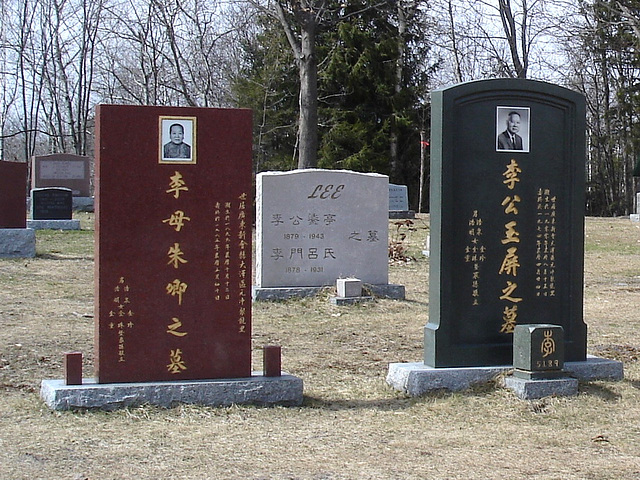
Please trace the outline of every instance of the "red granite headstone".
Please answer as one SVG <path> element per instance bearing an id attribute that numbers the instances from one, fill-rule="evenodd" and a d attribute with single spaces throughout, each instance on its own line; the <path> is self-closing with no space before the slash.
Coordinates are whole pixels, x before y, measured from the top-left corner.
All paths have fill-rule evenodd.
<path id="1" fill-rule="evenodd" d="M 26 209 L 27 167 L 26 163 L 0 161 L 0 228 L 26 228 Z"/>
<path id="2" fill-rule="evenodd" d="M 252 119 L 250 110 L 100 105 L 96 115 L 96 375 L 99 383 L 247 377 L 251 375 L 251 311 Z"/>
<path id="3" fill-rule="evenodd" d="M 47 187 L 64 187 L 70 189 L 74 197 L 87 197 L 91 196 L 91 172 L 90 157 L 63 153 L 61 154 L 53 154 L 33 157 L 32 166 L 32 189 Z"/>

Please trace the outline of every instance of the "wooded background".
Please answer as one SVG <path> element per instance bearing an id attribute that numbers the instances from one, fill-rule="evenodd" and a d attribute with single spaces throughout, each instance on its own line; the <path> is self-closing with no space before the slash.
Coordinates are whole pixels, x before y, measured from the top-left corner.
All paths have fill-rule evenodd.
<path id="1" fill-rule="evenodd" d="M 582 92 L 587 98 L 587 214 L 608 216 L 633 213 L 638 180 L 631 176 L 640 150 L 640 0 L 380 0 L 0 0 L 0 159 L 25 162 L 34 155 L 65 152 L 93 156 L 94 106 L 100 103 L 252 108 L 254 112 L 254 171 L 320 167 L 389 174 L 391 183 L 408 184 L 412 208 L 418 208 L 421 158 L 427 171 L 421 211 L 428 211 L 428 145 L 431 90 L 464 81 L 502 77 L 539 79 Z"/>

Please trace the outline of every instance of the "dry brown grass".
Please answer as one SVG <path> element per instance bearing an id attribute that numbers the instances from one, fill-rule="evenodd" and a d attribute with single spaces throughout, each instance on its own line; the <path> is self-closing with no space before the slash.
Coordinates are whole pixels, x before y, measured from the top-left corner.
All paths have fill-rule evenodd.
<path id="1" fill-rule="evenodd" d="M 92 249 L 90 233 L 38 233 L 38 257 L 31 260 L 0 260 L 0 437 L 0 479 L 247 479 L 251 480 L 440 479 L 640 479 L 640 317 L 640 228 L 625 219 L 587 219 L 585 318 L 589 326 L 589 352 L 624 360 L 626 377 L 622 382 L 581 383 L 578 397 L 520 401 L 509 391 L 491 385 L 456 394 L 436 394 L 419 399 L 407 398 L 385 384 L 388 362 L 419 361 L 422 354 L 422 330 L 428 315 L 428 261 L 419 256 L 427 231 L 423 228 L 408 234 L 409 249 L 419 261 L 392 265 L 390 282 L 406 285 L 407 301 L 382 300 L 354 307 L 330 306 L 326 296 L 282 303 L 259 303 L 254 308 L 255 367 L 259 370 L 259 346 L 269 343 L 283 344 L 283 368 L 305 380 L 305 406 L 298 408 L 213 407 L 185 406 L 168 409 L 144 407 L 113 412 L 51 412 L 37 397 L 40 379 L 62 377 L 62 352 L 76 349 L 85 352 L 85 375 L 91 375 L 92 349 Z M 90 218 L 83 217 L 83 226 L 90 228 Z"/>

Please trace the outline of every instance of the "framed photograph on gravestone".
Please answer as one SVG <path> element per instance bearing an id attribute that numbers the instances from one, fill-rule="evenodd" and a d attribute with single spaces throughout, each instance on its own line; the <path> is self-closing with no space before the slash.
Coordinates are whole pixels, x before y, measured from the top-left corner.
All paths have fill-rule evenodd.
<path id="1" fill-rule="evenodd" d="M 530 147 L 530 108 L 523 107 L 498 106 L 496 109 L 496 151 L 512 151 L 524 153 L 529 153 Z"/>
<path id="2" fill-rule="evenodd" d="M 196 164 L 196 126 L 197 122 L 195 117 L 161 116 L 159 120 L 159 138 L 161 139 L 159 153 L 159 163 L 182 164 Z"/>

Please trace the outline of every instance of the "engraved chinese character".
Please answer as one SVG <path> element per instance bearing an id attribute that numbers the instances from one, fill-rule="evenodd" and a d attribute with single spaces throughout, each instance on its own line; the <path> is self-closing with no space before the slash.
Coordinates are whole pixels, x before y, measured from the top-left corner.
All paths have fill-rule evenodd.
<path id="1" fill-rule="evenodd" d="M 170 350 L 170 362 L 167 366 L 168 371 L 173 374 L 176 374 L 187 369 L 184 361 L 182 358 L 182 353 L 181 349 Z"/>
<path id="2" fill-rule="evenodd" d="M 325 225 L 329 225 L 334 222 L 336 221 L 336 215 L 334 214 L 325 214 L 324 217 L 324 221 Z"/>
<path id="3" fill-rule="evenodd" d="M 185 212 L 178 210 L 172 214 L 169 218 L 162 221 L 163 223 L 167 223 L 175 228 L 175 231 L 180 231 L 184 225 L 184 221 L 190 221 L 190 217 L 185 216 Z"/>
<path id="4" fill-rule="evenodd" d="M 290 260 L 294 258 L 294 256 L 299 256 L 299 257 L 302 261 L 303 257 L 303 249 L 301 248 L 291 248 L 290 251 L 290 256 L 289 258 Z"/>
<path id="5" fill-rule="evenodd" d="M 187 335 L 187 332 L 179 332 L 178 329 L 180 329 L 182 325 L 181 321 L 176 317 L 172 318 L 173 323 L 168 325 L 167 328 L 168 328 L 167 333 L 180 337 Z"/>
<path id="6" fill-rule="evenodd" d="M 520 241 L 519 236 L 519 232 L 516 231 L 515 228 L 517 226 L 517 222 L 513 221 L 505 224 L 505 237 L 501 241 L 502 244 L 515 243 L 519 243 Z"/>
<path id="7" fill-rule="evenodd" d="M 502 202 L 502 206 L 506 207 L 505 208 L 505 213 L 508 214 L 512 213 L 517 215 L 518 214 L 518 210 L 515 204 L 521 201 L 521 199 L 518 195 L 514 195 L 513 198 L 509 196 L 506 197 Z"/>
<path id="8" fill-rule="evenodd" d="M 276 226 L 283 223 L 285 222 L 282 219 L 282 215 L 280 214 L 273 214 L 272 217 L 271 223 L 275 225 Z"/>
<path id="9" fill-rule="evenodd" d="M 185 254 L 180 247 L 179 243 L 174 243 L 174 246 L 169 248 L 167 254 L 169 257 L 168 265 L 173 265 L 173 267 L 177 269 L 180 264 L 188 263 L 189 262 L 181 257 Z"/>
<path id="10" fill-rule="evenodd" d="M 368 233 L 367 242 L 377 242 L 379 241 L 378 232 L 377 230 L 369 230 Z"/>
<path id="11" fill-rule="evenodd" d="M 544 358 L 556 352 L 556 344 L 553 338 L 553 330 L 545 330 L 543 333 L 545 338 L 543 340 L 541 344 L 541 352 Z"/>
<path id="12" fill-rule="evenodd" d="M 277 261 L 279 259 L 284 257 L 282 253 L 282 249 L 278 248 L 273 248 L 271 258 L 272 258 Z"/>
<path id="13" fill-rule="evenodd" d="M 515 184 L 520 181 L 517 175 L 522 172 L 514 158 L 511 161 L 509 165 L 507 165 L 507 170 L 502 175 L 506 178 L 503 182 L 511 191 L 515 188 Z"/>
<path id="14" fill-rule="evenodd" d="M 519 297 L 513 297 L 511 296 L 514 292 L 518 285 L 515 282 L 507 281 L 507 285 L 503 290 L 502 288 L 503 295 L 499 296 L 500 300 L 505 300 L 510 301 L 514 303 L 519 303 L 523 299 Z"/>
<path id="15" fill-rule="evenodd" d="M 181 305 L 182 301 L 182 295 L 186 290 L 188 286 L 187 284 L 176 279 L 172 282 L 166 285 L 166 290 L 167 294 L 174 296 L 178 295 L 178 304 Z"/>
<path id="16" fill-rule="evenodd" d="M 170 183 L 170 189 L 166 190 L 166 193 L 173 193 L 175 199 L 179 198 L 180 192 L 183 191 L 187 191 L 190 189 L 186 186 L 186 182 L 183 179 L 182 175 L 177 171 L 175 171 L 174 175 L 170 177 L 171 182 Z"/>
<path id="17" fill-rule="evenodd" d="M 520 265 L 519 260 L 517 253 L 517 246 L 509 248 L 499 271 L 499 274 L 505 273 L 510 275 L 517 276 L 517 269 Z"/>
<path id="18" fill-rule="evenodd" d="M 501 333 L 513 333 L 515 328 L 517 317 L 517 305 L 510 307 L 505 307 L 503 314 L 503 320 L 504 322 L 500 330 Z"/>

